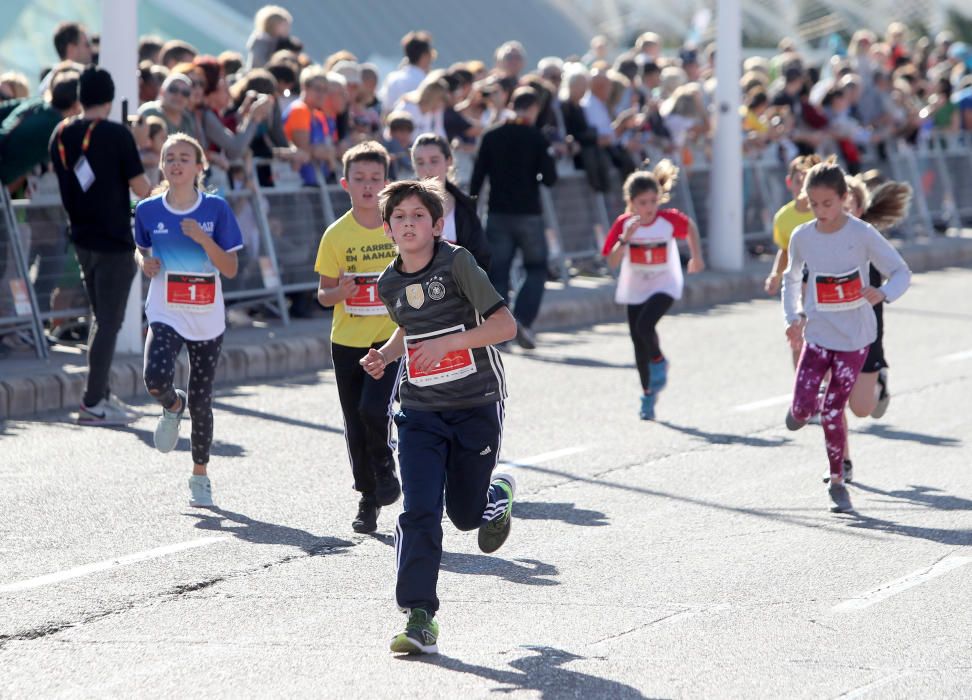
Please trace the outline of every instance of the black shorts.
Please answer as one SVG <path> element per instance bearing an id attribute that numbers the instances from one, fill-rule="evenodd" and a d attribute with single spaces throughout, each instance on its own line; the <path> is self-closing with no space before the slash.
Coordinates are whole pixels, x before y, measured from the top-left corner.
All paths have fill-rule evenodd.
<path id="1" fill-rule="evenodd" d="M 881 303 L 873 307 L 877 322 L 877 337 L 870 347 L 864 364 L 861 371 L 863 373 L 873 373 L 889 366 L 884 356 L 883 341 L 883 308 L 884 304 Z"/>

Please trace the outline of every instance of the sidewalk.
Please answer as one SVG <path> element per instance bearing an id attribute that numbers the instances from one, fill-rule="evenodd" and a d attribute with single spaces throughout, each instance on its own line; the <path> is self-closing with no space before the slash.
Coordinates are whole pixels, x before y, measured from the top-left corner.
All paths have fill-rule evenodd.
<path id="1" fill-rule="evenodd" d="M 230 328 L 227 332 L 216 378 L 218 385 L 290 376 L 330 368 L 329 315 L 310 320 L 294 320 L 289 327 L 278 326 Z M 79 348 L 58 345 L 52 348 L 49 360 L 14 355 L 0 361 L 0 419 L 25 418 L 42 412 L 77 408 L 84 388 L 84 355 Z M 561 283 L 548 283 L 536 329 L 542 331 L 624 320 L 623 308 L 614 303 L 614 283 L 612 279 L 578 277 L 567 288 Z M 676 311 L 694 310 L 719 304 L 766 297 L 762 286 L 771 262 L 751 262 L 740 272 L 708 271 L 696 276 L 687 276 L 684 296 L 675 306 Z M 961 235 L 936 238 L 926 242 L 900 245 L 899 249 L 915 273 L 957 266 L 972 266 L 972 230 L 966 229 Z M 117 355 L 112 368 L 111 384 L 113 392 L 123 399 L 145 395 L 142 379 L 142 357 L 134 355 Z M 184 355 L 177 365 L 177 383 L 185 385 L 188 365 Z"/>

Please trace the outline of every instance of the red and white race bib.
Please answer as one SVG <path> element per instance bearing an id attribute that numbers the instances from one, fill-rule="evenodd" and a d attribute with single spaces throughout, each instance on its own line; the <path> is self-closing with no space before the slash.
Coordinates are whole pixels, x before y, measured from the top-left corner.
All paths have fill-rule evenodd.
<path id="1" fill-rule="evenodd" d="M 165 298 L 166 304 L 169 308 L 196 313 L 205 313 L 212 310 L 216 300 L 217 287 L 216 282 L 216 273 L 186 273 L 165 271 Z"/>
<path id="2" fill-rule="evenodd" d="M 650 241 L 648 242 L 630 242 L 629 247 L 629 261 L 632 266 L 640 271 L 660 271 L 668 268 L 668 241 Z"/>
<path id="3" fill-rule="evenodd" d="M 420 371 L 414 367 L 411 359 L 414 351 L 413 347 L 414 343 L 433 339 L 455 333 L 463 332 L 465 327 L 460 325 L 439 331 L 418 335 L 405 337 L 407 352 L 407 375 L 409 383 L 418 386 L 429 386 L 452 382 L 475 373 L 477 370 L 471 349 L 454 351 L 447 354 L 432 368 L 426 371 Z"/>
<path id="4" fill-rule="evenodd" d="M 819 273 L 814 274 L 814 283 L 818 310 L 824 312 L 832 312 L 853 309 L 868 303 L 862 294 L 863 284 L 862 277 L 859 269 L 855 269 L 841 274 Z"/>
<path id="5" fill-rule="evenodd" d="M 344 302 L 347 313 L 356 316 L 366 316 L 387 315 L 387 310 L 378 294 L 377 283 L 380 273 L 356 273 L 354 277 L 356 286 L 355 293 Z"/>

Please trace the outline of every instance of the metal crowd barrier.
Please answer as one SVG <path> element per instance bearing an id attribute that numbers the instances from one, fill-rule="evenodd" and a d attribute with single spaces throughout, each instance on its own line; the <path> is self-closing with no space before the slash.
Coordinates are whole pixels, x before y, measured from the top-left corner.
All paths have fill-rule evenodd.
<path id="1" fill-rule="evenodd" d="M 289 323 L 287 296 L 315 291 L 320 278 L 312 270 L 323 231 L 350 208 L 349 196 L 338 186 L 304 187 L 286 163 L 273 163 L 274 187 L 261 187 L 254 175 L 239 189 L 232 189 L 225 178 L 222 191 L 235 213 L 245 236 L 238 277 L 223 283 L 228 304 L 265 305 Z M 14 334 L 35 346 L 38 356 L 46 356 L 45 324 L 54 335 L 65 332 L 88 316 L 88 306 L 78 266 L 66 234 L 67 219 L 57 197 L 47 191 L 32 200 L 0 201 L 0 336 Z M 888 177 L 909 182 L 915 191 L 913 207 L 898 236 L 931 235 L 936 228 L 957 226 L 972 219 L 972 134 L 952 135 L 926 133 L 916 146 L 898 143 L 884 145 L 885 160 L 877 160 L 873 149 L 863 168 L 877 167 Z M 552 270 L 567 284 L 571 268 L 589 269 L 591 261 L 600 261 L 600 251 L 610 223 L 623 211 L 620 180 L 615 179 L 607 194 L 593 192 L 583 173 L 562 168 L 558 183 L 553 189 L 541 188 Z M 752 250 L 771 245 L 773 214 L 790 197 L 784 186 L 786 167 L 772 152 L 746 160 L 743 167 L 744 241 Z M 668 206 L 676 207 L 697 221 L 704 245 L 718 223 L 710 220 L 710 167 L 702 160 L 699 165 L 683 168 Z"/>
<path id="2" fill-rule="evenodd" d="M 38 357 L 46 358 L 48 354 L 46 341 L 40 319 L 40 314 L 23 248 L 24 242 L 14 219 L 13 212 L 5 187 L 0 196 L 0 277 L 0 338 L 12 337 L 32 345 Z"/>

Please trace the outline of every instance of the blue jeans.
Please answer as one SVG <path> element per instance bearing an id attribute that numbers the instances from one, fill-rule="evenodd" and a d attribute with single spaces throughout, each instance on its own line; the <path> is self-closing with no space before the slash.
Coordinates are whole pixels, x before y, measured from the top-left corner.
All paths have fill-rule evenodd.
<path id="1" fill-rule="evenodd" d="M 510 294 L 510 269 L 517 249 L 521 250 L 526 278 L 517 293 L 513 315 L 522 326 L 531 327 L 538 314 L 542 299 L 547 273 L 548 249 L 542 215 L 515 215 L 490 212 L 487 219 L 486 234 L 492 255 L 489 278 L 497 292 L 508 302 Z"/>

